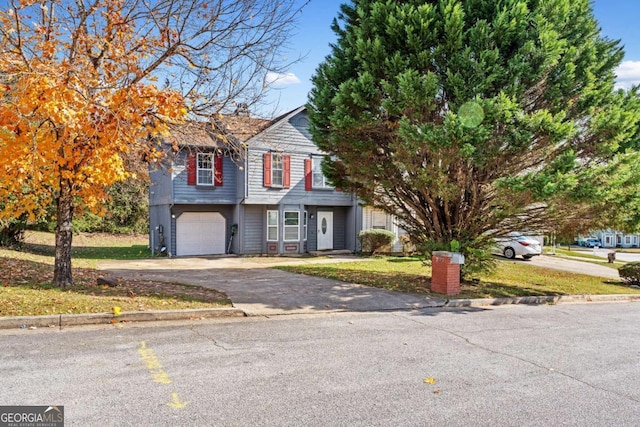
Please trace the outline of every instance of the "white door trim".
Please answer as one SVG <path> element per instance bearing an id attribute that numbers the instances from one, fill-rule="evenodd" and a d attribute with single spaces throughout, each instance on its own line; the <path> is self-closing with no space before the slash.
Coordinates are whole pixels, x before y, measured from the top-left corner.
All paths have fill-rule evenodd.
<path id="1" fill-rule="evenodd" d="M 317 250 L 333 250 L 333 212 L 321 211 L 317 211 Z"/>

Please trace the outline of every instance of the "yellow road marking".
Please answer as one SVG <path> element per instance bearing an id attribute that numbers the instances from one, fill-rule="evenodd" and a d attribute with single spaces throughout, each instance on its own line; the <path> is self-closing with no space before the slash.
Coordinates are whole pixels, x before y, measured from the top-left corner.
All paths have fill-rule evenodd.
<path id="1" fill-rule="evenodd" d="M 172 393 L 172 402 L 167 403 L 168 406 L 178 409 L 181 409 L 185 407 L 190 403 L 188 402 L 181 402 L 179 398 L 177 393 Z"/>
<path id="2" fill-rule="evenodd" d="M 141 358 L 145 363 L 148 370 L 152 377 L 154 382 L 165 384 L 171 384 L 172 382 L 163 368 L 159 360 L 152 349 L 148 347 L 145 341 L 141 341 L 138 352 Z M 190 403 L 181 401 L 177 393 L 171 393 L 172 401 L 166 404 L 169 406 L 176 409 L 182 409 Z"/>
<path id="3" fill-rule="evenodd" d="M 169 378 L 156 356 L 153 350 L 147 347 L 145 341 L 141 341 L 141 346 L 138 350 L 138 352 L 145 363 L 147 368 L 152 376 L 154 382 L 166 384 L 170 384 L 172 382 Z"/>

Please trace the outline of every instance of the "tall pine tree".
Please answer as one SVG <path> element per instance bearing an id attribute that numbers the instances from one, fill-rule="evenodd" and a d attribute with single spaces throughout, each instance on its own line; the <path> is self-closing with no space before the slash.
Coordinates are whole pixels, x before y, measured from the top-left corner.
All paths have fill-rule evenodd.
<path id="1" fill-rule="evenodd" d="M 605 225 L 595 219 L 637 222 L 638 205 L 619 215 L 623 200 L 630 200 L 638 189 L 638 155 L 630 145 L 639 121 L 638 94 L 614 91 L 614 70 L 624 55 L 619 43 L 602 37 L 588 0 L 412 0 L 408 1 L 356 0 L 345 6 L 332 26 L 338 37 L 330 56 L 317 68 L 309 101 L 313 137 L 318 146 L 333 156 L 323 167 L 336 185 L 356 192 L 363 200 L 398 216 L 415 241 L 430 247 L 446 247 L 456 239 L 473 261 L 477 249 L 487 249 L 495 236 L 516 230 L 537 231 L 560 229 L 566 224 Z M 605 203 L 606 195 L 616 191 L 620 196 Z M 594 215 L 610 209 L 609 215 Z"/>

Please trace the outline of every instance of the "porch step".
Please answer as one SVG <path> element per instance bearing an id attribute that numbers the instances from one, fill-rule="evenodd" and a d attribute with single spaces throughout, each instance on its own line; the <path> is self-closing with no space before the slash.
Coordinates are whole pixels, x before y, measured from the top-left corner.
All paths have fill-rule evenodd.
<path id="1" fill-rule="evenodd" d="M 329 250 L 313 251 L 309 251 L 309 254 L 313 256 L 321 256 L 342 255 L 346 255 L 351 254 L 354 252 L 344 249 L 346 250 Z"/>

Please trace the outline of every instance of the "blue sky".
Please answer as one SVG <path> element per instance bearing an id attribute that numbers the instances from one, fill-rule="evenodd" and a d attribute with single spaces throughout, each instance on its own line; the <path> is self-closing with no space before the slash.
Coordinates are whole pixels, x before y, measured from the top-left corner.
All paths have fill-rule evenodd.
<path id="1" fill-rule="evenodd" d="M 333 18 L 337 16 L 340 4 L 346 2 L 342 0 L 311 0 L 300 15 L 295 37 L 291 42 L 288 58 L 292 60 L 304 55 L 304 59 L 290 67 L 288 75 L 282 77 L 275 82 L 269 95 L 270 109 L 282 113 L 298 107 L 306 102 L 311 85 L 310 79 L 319 63 L 330 53 L 329 43 L 335 41 L 335 36 L 330 27 Z M 637 19 L 640 15 L 640 0 L 596 0 L 592 2 L 595 15 L 605 36 L 612 39 L 620 39 L 625 51 L 625 59 L 617 71 L 619 87 L 629 87 L 632 83 L 640 84 L 640 24 Z M 305 0 L 296 0 L 302 5 Z"/>

